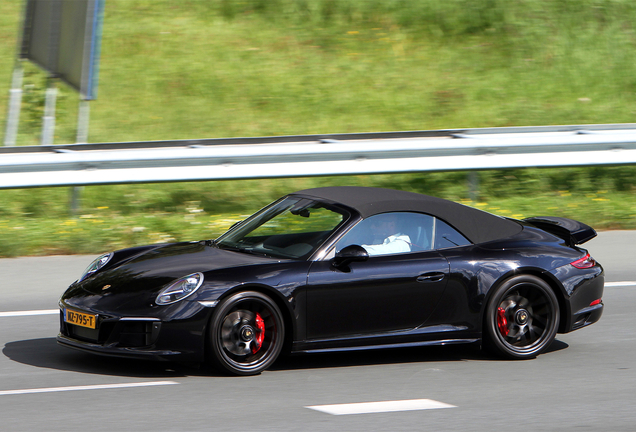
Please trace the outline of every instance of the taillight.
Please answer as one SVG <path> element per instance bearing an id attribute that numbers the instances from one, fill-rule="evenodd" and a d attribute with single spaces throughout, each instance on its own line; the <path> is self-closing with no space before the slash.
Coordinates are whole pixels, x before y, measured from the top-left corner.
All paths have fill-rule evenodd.
<path id="1" fill-rule="evenodd" d="M 571 265 L 579 269 L 586 269 L 594 267 L 596 264 L 595 260 L 589 255 L 591 254 L 588 254 L 583 257 L 571 263 Z"/>
<path id="2" fill-rule="evenodd" d="M 597 305 L 602 303 L 602 299 L 599 299 L 595 300 L 590 303 L 590 307 L 593 306 Z"/>

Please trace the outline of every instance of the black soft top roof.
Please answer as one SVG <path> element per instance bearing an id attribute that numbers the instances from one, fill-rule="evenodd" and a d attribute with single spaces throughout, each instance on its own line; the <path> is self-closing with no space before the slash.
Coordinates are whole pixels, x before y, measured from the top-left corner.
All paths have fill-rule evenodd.
<path id="1" fill-rule="evenodd" d="M 355 210 L 364 218 L 377 214 L 398 211 L 409 211 L 430 214 L 443 220 L 458 230 L 473 243 L 480 243 L 509 237 L 520 232 L 523 228 L 519 223 L 467 206 L 443 199 L 416 193 L 389 189 L 365 187 L 344 186 L 342 187 L 329 187 L 308 189 L 296 192 L 291 195 L 302 195 L 335 202 L 342 204 Z"/>

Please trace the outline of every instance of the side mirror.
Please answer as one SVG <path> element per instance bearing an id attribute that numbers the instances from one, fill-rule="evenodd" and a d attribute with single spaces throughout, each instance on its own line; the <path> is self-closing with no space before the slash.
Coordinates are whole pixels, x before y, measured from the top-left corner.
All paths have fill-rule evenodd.
<path id="1" fill-rule="evenodd" d="M 360 245 L 350 245 L 337 252 L 333 260 L 332 265 L 337 268 L 345 267 L 354 262 L 363 262 L 368 260 L 369 256 L 368 252 Z"/>

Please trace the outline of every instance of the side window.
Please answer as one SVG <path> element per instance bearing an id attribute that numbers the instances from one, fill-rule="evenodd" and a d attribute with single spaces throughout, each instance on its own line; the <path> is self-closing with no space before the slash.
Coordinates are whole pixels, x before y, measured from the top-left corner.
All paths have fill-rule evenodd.
<path id="1" fill-rule="evenodd" d="M 439 249 L 463 246 L 471 244 L 465 237 L 449 225 L 440 219 L 436 219 L 435 228 L 435 233 L 434 248 Z"/>
<path id="2" fill-rule="evenodd" d="M 336 253 L 347 246 L 354 244 L 361 245 L 372 256 L 424 251 L 432 249 L 433 234 L 435 217 L 425 214 L 405 212 L 391 212 L 372 216 L 361 221 L 350 230 L 336 245 Z"/>

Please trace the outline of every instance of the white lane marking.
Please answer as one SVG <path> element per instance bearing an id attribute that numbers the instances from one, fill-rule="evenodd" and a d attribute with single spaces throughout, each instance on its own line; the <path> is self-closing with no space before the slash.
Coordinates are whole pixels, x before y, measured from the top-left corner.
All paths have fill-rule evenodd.
<path id="1" fill-rule="evenodd" d="M 619 287 L 632 286 L 636 286 L 636 281 L 625 281 L 621 282 L 607 282 L 605 283 L 605 287 Z"/>
<path id="2" fill-rule="evenodd" d="M 22 311 L 0 312 L 0 317 L 6 317 L 25 316 L 46 315 L 50 315 L 59 314 L 60 310 L 58 309 L 51 310 L 40 310 Z"/>
<path id="3" fill-rule="evenodd" d="M 307 408 L 327 413 L 333 415 L 367 414 L 371 413 L 394 412 L 420 410 L 448 408 L 454 408 L 456 406 L 429 399 L 416 399 L 412 400 L 388 401 L 359 403 L 325 405 L 305 406 Z"/>
<path id="4" fill-rule="evenodd" d="M 124 388 L 145 387 L 151 386 L 172 385 L 179 384 L 178 382 L 172 381 L 156 381 L 152 382 L 143 382 L 131 383 L 115 384 L 95 385 L 81 386 L 59 387 L 46 388 L 24 389 L 0 391 L 0 396 L 7 395 L 29 394 L 40 393 L 62 392 L 67 391 L 95 390 Z"/>

